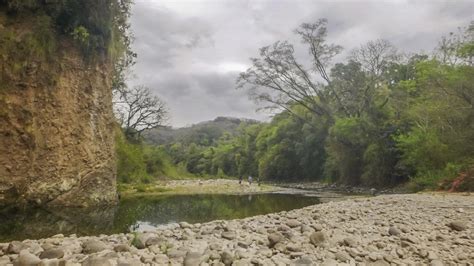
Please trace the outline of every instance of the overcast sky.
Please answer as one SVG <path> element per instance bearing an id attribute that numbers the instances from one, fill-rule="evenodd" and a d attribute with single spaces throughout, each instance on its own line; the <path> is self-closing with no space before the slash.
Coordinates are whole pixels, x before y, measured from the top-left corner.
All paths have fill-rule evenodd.
<path id="1" fill-rule="evenodd" d="M 399 49 L 406 52 L 432 51 L 441 36 L 461 26 L 467 26 L 474 18 L 474 1 L 435 0 L 417 1 L 363 1 L 274 0 L 135 0 L 131 22 L 135 38 L 133 48 L 138 54 L 137 63 L 133 70 L 135 77 L 130 80 L 130 85 L 141 84 L 149 87 L 168 104 L 171 116 L 169 124 L 177 128 L 221 116 L 243 117 L 266 120 L 268 114 L 256 112 L 257 107 L 247 96 L 245 91 L 235 90 L 235 80 L 239 73 L 249 67 L 249 58 L 256 56 L 260 47 L 271 44 L 278 40 L 288 40 L 297 45 L 299 57 L 305 57 L 306 51 L 292 32 L 302 22 L 314 22 L 321 18 L 328 18 L 328 39 L 332 42 L 342 45 L 346 52 L 370 40 L 381 38 L 389 40 Z"/>

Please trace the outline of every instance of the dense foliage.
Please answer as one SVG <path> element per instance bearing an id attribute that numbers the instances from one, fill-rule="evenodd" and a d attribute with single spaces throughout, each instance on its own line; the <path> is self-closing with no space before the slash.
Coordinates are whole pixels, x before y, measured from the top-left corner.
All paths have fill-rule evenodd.
<path id="1" fill-rule="evenodd" d="M 97 60 L 111 62 L 114 66 L 113 89 L 119 89 L 125 86 L 124 81 L 127 67 L 133 63 L 136 56 L 130 49 L 132 39 L 129 21 L 130 11 L 132 0 L 55 0 L 51 1 L 39 0 L 0 0 L 0 11 L 5 11 L 8 16 L 5 26 L 7 27 L 0 34 L 0 43 L 6 48 L 5 53 L 14 51 L 23 52 L 23 54 L 14 55 L 16 65 L 12 66 L 13 70 L 17 69 L 38 57 L 42 59 L 51 59 L 58 50 L 58 39 L 72 39 L 82 53 L 87 62 L 96 62 Z M 31 21 L 32 31 L 22 43 L 22 49 L 8 49 L 8 45 L 17 45 L 13 31 L 9 30 L 10 24 Z"/>
<path id="2" fill-rule="evenodd" d="M 119 183 L 151 183 L 154 179 L 162 177 L 180 177 L 181 175 L 172 163 L 170 158 L 163 148 L 144 144 L 131 142 L 127 139 L 122 130 L 117 128 L 116 137 L 117 169 L 117 178 Z"/>
<path id="3" fill-rule="evenodd" d="M 198 175 L 257 176 L 266 179 L 283 180 L 308 179 L 376 186 L 396 185 L 409 180 L 417 189 L 436 186 L 441 180 L 453 178 L 474 167 L 474 69 L 473 60 L 474 24 L 442 39 L 436 53 L 432 55 L 402 55 L 389 42 L 382 40 L 372 41 L 353 51 L 345 63 L 330 64 L 331 59 L 340 51 L 341 47 L 325 43 L 326 31 L 324 19 L 314 24 L 303 24 L 296 32 L 309 47 L 310 54 L 314 62 L 313 67 L 306 68 L 295 60 L 293 46 L 285 41 L 261 49 L 259 58 L 251 59 L 254 65 L 240 76 L 239 87 L 248 88 L 250 93 L 257 101 L 267 103 L 269 108 L 283 108 L 282 112 L 274 117 L 270 123 L 240 124 L 237 134 L 220 134 L 218 141 L 206 142 L 199 141 L 191 142 L 175 141 L 164 145 L 175 163 L 183 166 L 190 172 Z M 318 74 L 320 79 L 312 80 Z"/>

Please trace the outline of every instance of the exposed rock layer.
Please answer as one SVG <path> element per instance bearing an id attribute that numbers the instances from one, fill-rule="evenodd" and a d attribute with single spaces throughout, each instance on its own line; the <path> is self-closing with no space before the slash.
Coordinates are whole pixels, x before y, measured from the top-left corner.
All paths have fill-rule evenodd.
<path id="1" fill-rule="evenodd" d="M 0 204 L 33 202 L 39 204 L 82 206 L 112 203 L 116 201 L 116 192 L 112 100 L 111 89 L 111 65 L 105 59 L 86 60 L 68 36 L 61 36 L 50 29 L 55 40 L 45 44 L 41 38 L 46 38 L 48 34 L 38 35 L 35 31 L 35 20 L 12 19 L 0 10 L 0 44 L 6 49 L 0 49 L 0 151 Z M 45 54 L 53 48 L 53 55 Z M 39 47 L 40 43 L 47 48 Z"/>

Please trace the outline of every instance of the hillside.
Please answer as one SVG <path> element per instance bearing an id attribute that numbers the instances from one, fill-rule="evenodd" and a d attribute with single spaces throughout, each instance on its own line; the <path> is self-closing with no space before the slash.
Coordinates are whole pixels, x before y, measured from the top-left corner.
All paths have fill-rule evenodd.
<path id="1" fill-rule="evenodd" d="M 169 127 L 163 127 L 146 131 L 143 135 L 146 142 L 150 144 L 159 145 L 165 145 L 177 142 L 184 144 L 189 144 L 193 143 L 204 146 L 210 146 L 216 143 L 216 141 L 226 133 L 230 134 L 231 136 L 235 136 L 240 126 L 259 123 L 258 121 L 249 119 L 226 117 L 218 117 L 213 120 L 201 122 L 188 127 L 176 128 L 176 129 Z"/>

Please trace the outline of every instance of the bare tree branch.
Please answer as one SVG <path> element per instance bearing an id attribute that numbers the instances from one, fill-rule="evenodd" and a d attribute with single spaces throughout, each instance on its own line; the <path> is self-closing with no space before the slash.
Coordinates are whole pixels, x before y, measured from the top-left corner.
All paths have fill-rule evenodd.
<path id="1" fill-rule="evenodd" d="M 122 90 L 115 95 L 114 108 L 114 112 L 122 127 L 131 138 L 135 135 L 139 136 L 145 130 L 155 128 L 164 125 L 168 118 L 168 112 L 165 103 L 157 97 L 152 95 L 150 89 L 144 86 L 136 86 L 131 89 Z"/>

